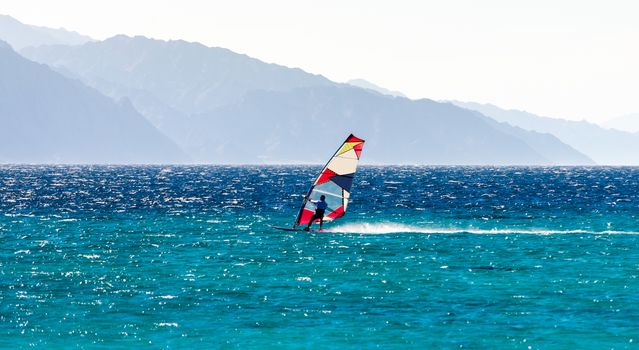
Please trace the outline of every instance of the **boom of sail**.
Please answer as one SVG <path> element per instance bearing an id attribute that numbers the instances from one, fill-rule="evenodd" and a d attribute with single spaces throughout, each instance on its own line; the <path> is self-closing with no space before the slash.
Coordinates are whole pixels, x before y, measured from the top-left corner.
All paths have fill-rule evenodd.
<path id="1" fill-rule="evenodd" d="M 351 188 L 358 163 L 365 141 L 351 134 L 345 140 L 325 166 L 309 190 L 296 219 L 294 227 L 308 224 L 315 211 L 315 206 L 309 200 L 319 200 L 320 196 L 325 195 L 328 206 L 325 212 L 324 222 L 337 219 L 344 215 L 347 209 Z"/>

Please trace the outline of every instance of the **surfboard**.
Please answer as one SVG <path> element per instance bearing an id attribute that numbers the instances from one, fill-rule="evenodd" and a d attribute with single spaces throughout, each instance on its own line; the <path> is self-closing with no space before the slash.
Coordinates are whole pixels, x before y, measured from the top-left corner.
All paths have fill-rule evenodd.
<path id="1" fill-rule="evenodd" d="M 313 203 L 320 199 L 321 196 L 325 196 L 325 201 L 328 207 L 322 220 L 324 224 L 342 217 L 346 212 L 350 196 L 353 180 L 365 141 L 351 134 L 350 134 L 329 160 L 315 180 L 305 196 L 302 204 L 292 228 L 285 228 L 275 227 L 278 229 L 288 231 L 300 231 L 299 226 L 305 227 L 310 221 L 315 212 L 315 207 Z"/>
<path id="2" fill-rule="evenodd" d="M 323 230 L 311 230 L 307 231 L 302 228 L 290 228 L 282 227 L 270 226 L 273 228 L 279 230 L 293 232 L 299 232 L 297 231 L 306 232 L 314 232 L 312 233 L 326 232 Z"/>

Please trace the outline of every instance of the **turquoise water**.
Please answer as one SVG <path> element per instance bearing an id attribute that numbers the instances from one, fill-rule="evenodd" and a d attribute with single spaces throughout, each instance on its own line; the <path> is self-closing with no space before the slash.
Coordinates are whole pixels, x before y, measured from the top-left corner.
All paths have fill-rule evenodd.
<path id="1" fill-rule="evenodd" d="M 639 343 L 639 168 L 511 168 L 363 167 L 356 177 L 349 214 L 320 234 L 273 231 L 268 225 L 290 225 L 317 167 L 50 167 L 0 166 L 0 348 L 283 348 L 393 348 L 632 349 Z"/>

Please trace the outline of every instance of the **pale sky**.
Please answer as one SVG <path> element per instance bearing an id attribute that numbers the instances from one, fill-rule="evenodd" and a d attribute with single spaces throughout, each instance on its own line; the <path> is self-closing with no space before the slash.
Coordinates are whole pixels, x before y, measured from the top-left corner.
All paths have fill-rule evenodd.
<path id="1" fill-rule="evenodd" d="M 140 35 L 162 39 L 181 39 L 227 48 L 265 61 L 303 69 L 342 82 L 356 78 L 362 78 L 389 89 L 401 91 L 412 98 L 449 99 L 496 104 L 503 107 L 521 109 L 537 114 L 579 120 L 601 121 L 626 114 L 639 112 L 639 0 L 455 0 L 423 1 L 329 0 L 236 0 L 232 1 L 200 0 L 119 0 L 99 1 L 77 0 L 0 0 L 0 13 L 10 15 L 25 23 L 74 30 L 98 39 L 104 39 L 117 34 Z"/>

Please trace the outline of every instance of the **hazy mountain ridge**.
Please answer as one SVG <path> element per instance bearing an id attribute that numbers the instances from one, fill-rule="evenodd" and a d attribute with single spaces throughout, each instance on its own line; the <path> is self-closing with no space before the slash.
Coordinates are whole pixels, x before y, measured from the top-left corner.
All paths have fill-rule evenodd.
<path id="1" fill-rule="evenodd" d="M 563 143 L 555 136 L 549 133 L 543 133 L 524 129 L 505 122 L 499 122 L 478 112 L 474 111 L 479 117 L 484 119 L 488 124 L 501 131 L 517 137 L 523 141 L 545 158 L 551 160 L 554 164 L 569 165 L 595 165 L 594 161 L 584 154 L 578 151 L 569 145 Z M 558 147 L 557 144 L 561 144 L 565 147 Z"/>
<path id="2" fill-rule="evenodd" d="M 0 162 L 9 163 L 151 163 L 183 162 L 187 159 L 185 154 L 170 140 L 156 129 L 125 100 L 118 104 L 76 80 L 71 80 L 51 70 L 48 66 L 32 62 L 15 53 L 8 44 L 0 42 L 0 88 L 3 92 L 0 97 Z"/>
<path id="3" fill-rule="evenodd" d="M 58 29 L 29 25 L 20 22 L 12 17 L 5 15 L 0 15 L 0 40 L 6 41 L 16 50 L 20 50 L 26 47 L 35 46 L 60 44 L 67 45 L 80 45 L 93 40 L 92 38 L 80 34 L 76 32 L 66 30 L 62 28 Z"/>
<path id="4" fill-rule="evenodd" d="M 100 42 L 95 42 L 76 47 L 58 45 L 35 48 L 28 48 L 20 52 L 30 59 L 57 67 L 64 67 L 76 73 L 90 86 L 98 85 L 100 81 L 127 88 L 147 91 L 173 108 L 186 113 L 202 113 L 223 105 L 239 101 L 246 92 L 257 89 L 272 90 L 285 90 L 298 87 L 336 84 L 323 77 L 304 72 L 300 69 L 271 64 L 222 48 L 210 47 L 180 40 L 174 41 L 166 41 L 151 39 L 139 36 L 133 37 L 119 35 Z"/>
<path id="5" fill-rule="evenodd" d="M 193 128 L 188 124 L 191 114 L 204 113 L 221 106 L 241 101 L 246 92 L 257 89 L 284 90 L 301 86 L 328 85 L 335 84 L 324 77 L 273 64 L 269 64 L 222 48 L 210 48 L 201 44 L 182 41 L 165 41 L 119 35 L 101 42 L 94 42 L 78 47 L 60 46 L 46 46 L 24 50 L 23 54 L 31 59 L 48 64 L 65 75 L 74 77 L 114 99 L 129 98 L 137 110 L 147 117 L 154 125 L 184 148 L 188 148 Z"/>
<path id="6" fill-rule="evenodd" d="M 138 110 L 174 140 L 198 162 L 244 163 L 267 162 L 316 162 L 316 150 L 301 143 L 297 133 L 306 133 L 330 140 L 352 131 L 360 133 L 364 137 L 386 137 L 395 143 L 380 142 L 394 149 L 391 154 L 381 147 L 371 161 L 386 163 L 471 164 L 592 164 L 590 160 L 555 139 L 505 126 L 497 126 L 466 110 L 447 105 L 441 110 L 456 116 L 441 115 L 438 119 L 432 114 L 440 104 L 434 101 L 418 102 L 390 97 L 368 90 L 332 82 L 323 77 L 284 67 L 265 63 L 224 49 L 206 47 L 200 44 L 180 41 L 163 41 L 137 37 L 116 36 L 103 42 L 90 43 L 77 47 L 53 46 L 26 49 L 22 53 L 40 62 L 47 63 L 62 71 L 67 71 L 109 96 L 130 98 Z M 410 141 L 385 132 L 379 133 L 374 130 L 402 130 L 413 136 Z M 410 115 L 406 124 L 396 125 L 402 114 Z M 536 151 L 538 146 L 556 148 L 558 152 Z M 378 109 L 371 109 L 351 101 L 365 101 Z M 447 130 L 441 135 L 434 135 L 431 130 Z M 411 143 L 424 145 L 418 152 Z M 473 130 L 468 125 L 481 125 Z M 426 140 L 419 141 L 419 132 Z M 465 122 L 455 124 L 456 118 Z M 370 125 L 374 118 L 374 129 Z"/>
<path id="7" fill-rule="evenodd" d="M 639 113 L 634 114 L 630 114 L 614 118 L 602 123 L 602 126 L 606 128 L 619 130 L 620 131 L 624 131 L 634 133 L 639 133 Z"/>
<path id="8" fill-rule="evenodd" d="M 378 93 L 395 97 L 399 97 L 408 98 L 404 94 L 398 91 L 392 90 L 387 89 L 382 87 L 363 79 L 352 79 L 347 82 L 347 84 L 366 89 L 378 92 Z"/>
<path id="9" fill-rule="evenodd" d="M 498 121 L 507 123 L 528 130 L 552 134 L 568 145 L 592 158 L 597 164 L 608 165 L 639 165 L 639 155 L 637 151 L 639 147 L 639 135 L 622 131 L 605 129 L 595 124 L 584 121 L 571 121 L 562 119 L 538 116 L 528 112 L 516 110 L 506 110 L 490 104 L 482 104 L 470 102 L 451 101 L 458 106 L 479 112 Z"/>
<path id="10" fill-rule="evenodd" d="M 358 88 L 345 85 L 334 87 L 320 87 L 300 88 L 285 92 L 267 91 L 256 91 L 249 93 L 241 103 L 222 107 L 211 113 L 199 115 L 194 118 L 199 132 L 192 136 L 193 146 L 191 150 L 200 150 L 202 154 L 192 154 L 197 158 L 202 157 L 211 162 L 226 162 L 228 157 L 266 163 L 288 162 L 297 163 L 322 162 L 325 154 L 346 135 L 352 131 L 367 139 L 366 152 L 366 162 L 382 164 L 440 164 L 444 165 L 515 164 L 527 165 L 536 164 L 554 164 L 555 159 L 542 156 L 530 145 L 514 134 L 526 134 L 533 139 L 538 135 L 523 130 L 513 131 L 507 124 L 495 129 L 495 122 L 485 117 L 479 117 L 458 107 L 425 99 L 416 101 L 383 96 Z M 592 161 L 553 138 L 550 142 L 559 153 L 574 153 L 570 163 L 592 164 Z M 226 132 L 213 134 L 206 133 L 217 125 L 224 125 Z"/>

